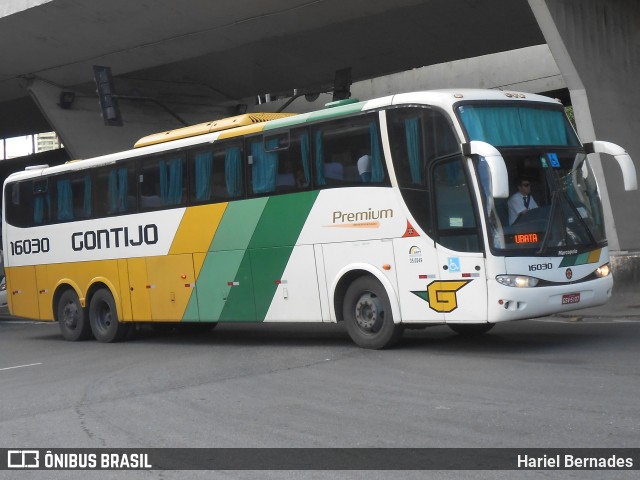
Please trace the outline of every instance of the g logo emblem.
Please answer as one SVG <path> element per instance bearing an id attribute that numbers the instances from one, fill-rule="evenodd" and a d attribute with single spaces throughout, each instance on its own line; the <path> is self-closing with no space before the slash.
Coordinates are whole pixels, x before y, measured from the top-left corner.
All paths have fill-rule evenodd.
<path id="1" fill-rule="evenodd" d="M 571 269 L 569 268 L 568 267 L 565 273 L 567 279 L 570 280 L 572 279 L 573 274 Z"/>
<path id="2" fill-rule="evenodd" d="M 456 292 L 469 283 L 472 280 L 450 280 L 448 281 L 432 281 L 427 287 L 427 291 L 411 291 L 413 293 L 429 303 L 430 308 L 437 312 L 444 313 L 450 313 L 458 307 Z"/>

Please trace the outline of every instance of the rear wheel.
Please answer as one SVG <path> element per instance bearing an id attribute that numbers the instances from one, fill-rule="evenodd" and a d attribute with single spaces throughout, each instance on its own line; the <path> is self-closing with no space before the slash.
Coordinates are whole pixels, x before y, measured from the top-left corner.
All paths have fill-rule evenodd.
<path id="1" fill-rule="evenodd" d="M 95 337 L 98 341 L 108 343 L 122 341 L 128 333 L 131 325 L 119 322 L 115 302 L 112 295 L 109 290 L 102 288 L 95 292 L 91 300 L 89 308 L 89 317 L 92 331 Z"/>
<path id="2" fill-rule="evenodd" d="M 393 346 L 399 339 L 402 334 L 402 327 L 394 323 L 389 299 L 383 286 L 378 280 L 370 276 L 364 276 L 356 279 L 347 289 L 344 299 L 343 308 L 343 316 L 347 331 L 354 342 L 361 347 L 375 349 L 381 349 Z"/>
<path id="3" fill-rule="evenodd" d="M 68 289 L 63 292 L 58 300 L 56 307 L 56 314 L 62 335 L 66 340 L 73 341 L 79 341 L 88 339 L 91 335 L 91 329 L 85 309 L 81 306 L 79 298 L 75 291 L 71 289 Z"/>
<path id="4" fill-rule="evenodd" d="M 487 332 L 493 328 L 495 324 L 491 323 L 464 324 L 459 324 L 451 323 L 452 324 L 447 324 L 451 330 L 463 336 L 478 336 L 483 334 Z"/>

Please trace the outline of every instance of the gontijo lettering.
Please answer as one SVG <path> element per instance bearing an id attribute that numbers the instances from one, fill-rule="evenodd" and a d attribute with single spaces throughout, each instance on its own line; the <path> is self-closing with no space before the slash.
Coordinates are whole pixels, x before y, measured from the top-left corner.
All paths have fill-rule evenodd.
<path id="1" fill-rule="evenodd" d="M 76 232 L 71 235 L 72 250 L 76 251 L 102 249 L 125 247 L 156 244 L 158 241 L 158 227 L 154 224 L 140 225 L 135 229 L 129 229 L 129 227 L 117 227 L 109 229 L 92 230 L 81 232 Z"/>

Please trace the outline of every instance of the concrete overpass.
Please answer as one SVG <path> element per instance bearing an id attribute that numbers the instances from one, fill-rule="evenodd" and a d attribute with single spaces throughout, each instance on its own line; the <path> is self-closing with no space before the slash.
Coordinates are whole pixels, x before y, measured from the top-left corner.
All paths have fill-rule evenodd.
<path id="1" fill-rule="evenodd" d="M 629 0 L 258 0 L 249 1 L 165 0 L 85 2 L 74 0 L 5 0 L 0 9 L 0 138 L 48 130 L 58 131 L 72 157 L 85 157 L 127 148 L 140 136 L 178 126 L 175 118 L 152 102 L 121 101 L 125 127 L 105 127 L 100 118 L 91 65 L 111 66 L 119 95 L 154 97 L 191 124 L 235 113 L 238 108 L 273 110 L 283 103 L 255 106 L 255 98 L 264 93 L 288 95 L 295 89 L 329 90 L 336 69 L 352 67 L 353 95 L 363 99 L 400 91 L 453 86 L 508 88 L 539 92 L 568 89 L 582 140 L 605 139 L 625 146 L 640 168 L 640 94 L 635 84 L 640 76 L 640 2 Z M 604 194 L 610 244 L 614 251 L 640 251 L 640 222 L 637 215 L 640 193 L 622 193 L 620 172 L 597 165 Z M 73 92 L 74 101 L 70 108 L 60 108 L 60 93 Z M 316 107 L 300 98 L 288 110 L 303 111 Z"/>

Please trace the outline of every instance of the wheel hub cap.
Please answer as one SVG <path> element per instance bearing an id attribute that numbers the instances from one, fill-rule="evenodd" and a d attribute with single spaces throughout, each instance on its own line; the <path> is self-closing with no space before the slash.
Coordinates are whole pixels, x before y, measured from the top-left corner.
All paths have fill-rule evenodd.
<path id="1" fill-rule="evenodd" d="M 356 320 L 358 325 L 363 329 L 367 331 L 377 331 L 382 324 L 384 312 L 383 306 L 381 301 L 370 293 L 366 293 L 360 297 L 356 305 Z"/>

